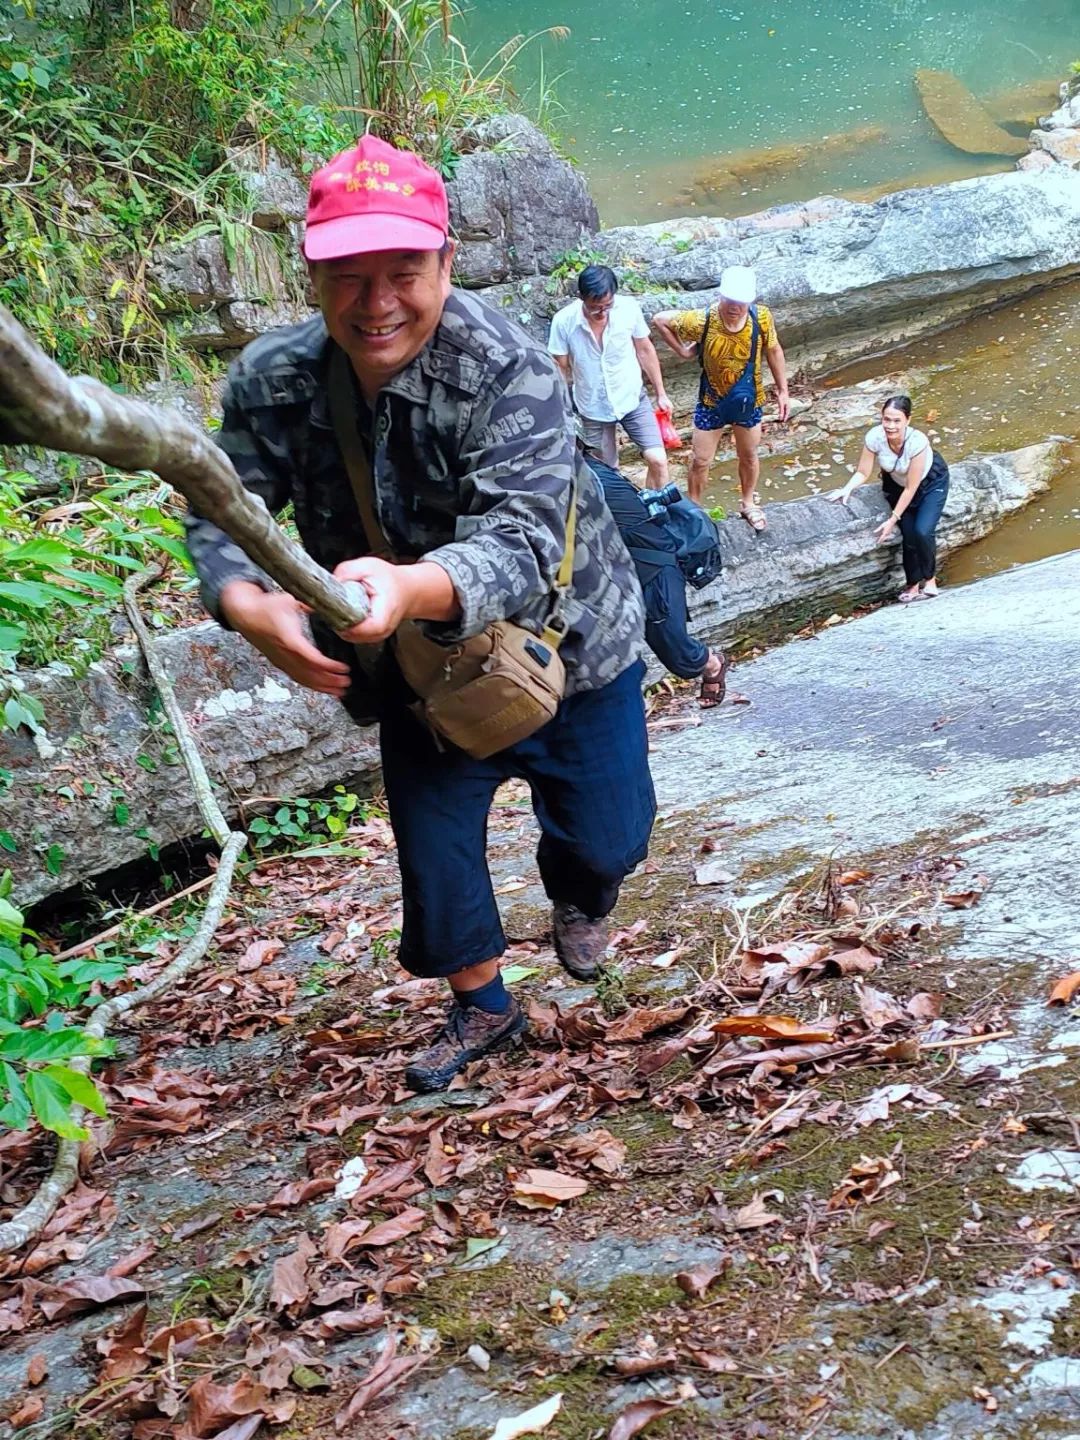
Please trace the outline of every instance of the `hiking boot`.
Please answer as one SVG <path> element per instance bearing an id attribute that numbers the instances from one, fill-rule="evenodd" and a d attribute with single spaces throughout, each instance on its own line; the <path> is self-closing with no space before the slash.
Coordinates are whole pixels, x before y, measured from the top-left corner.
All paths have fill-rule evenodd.
<path id="1" fill-rule="evenodd" d="M 553 911 L 553 937 L 556 954 L 564 969 L 574 978 L 583 981 L 592 981 L 597 977 L 608 945 L 609 929 L 606 918 L 590 919 L 576 907 L 566 902 L 556 902 Z"/>
<path id="2" fill-rule="evenodd" d="M 455 1001 L 451 1006 L 442 1030 L 432 1046 L 415 1057 L 405 1068 L 405 1082 L 414 1091 L 424 1093 L 443 1090 L 457 1073 L 472 1061 L 490 1053 L 527 1030 L 527 1020 L 518 1001 L 512 998 L 510 1009 L 502 1014 L 493 1014 L 472 1006 L 462 1006 Z"/>

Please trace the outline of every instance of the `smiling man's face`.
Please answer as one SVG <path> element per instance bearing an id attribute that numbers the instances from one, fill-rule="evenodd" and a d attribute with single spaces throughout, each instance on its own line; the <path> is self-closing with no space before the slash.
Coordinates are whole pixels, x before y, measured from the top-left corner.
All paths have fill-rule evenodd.
<path id="1" fill-rule="evenodd" d="M 453 248 L 450 244 L 445 254 L 437 251 L 379 251 L 310 265 L 316 297 L 331 337 L 348 355 L 366 398 L 372 401 L 380 388 L 414 359 L 435 332 L 451 290 L 450 277 Z"/>

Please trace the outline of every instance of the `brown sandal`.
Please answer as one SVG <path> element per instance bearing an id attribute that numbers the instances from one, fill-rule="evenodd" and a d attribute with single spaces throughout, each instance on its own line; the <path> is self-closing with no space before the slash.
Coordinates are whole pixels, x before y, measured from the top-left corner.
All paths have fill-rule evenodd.
<path id="1" fill-rule="evenodd" d="M 722 704 L 726 693 L 726 676 L 729 664 L 725 655 L 720 650 L 710 650 L 710 660 L 714 658 L 719 659 L 720 667 L 718 673 L 710 677 L 703 674 L 699 694 L 699 704 L 701 708 L 714 708 Z"/>

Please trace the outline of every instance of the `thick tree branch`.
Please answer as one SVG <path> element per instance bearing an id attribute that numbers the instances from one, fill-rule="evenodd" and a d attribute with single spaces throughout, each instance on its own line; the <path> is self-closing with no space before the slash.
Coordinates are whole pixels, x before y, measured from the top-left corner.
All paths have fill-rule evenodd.
<path id="1" fill-rule="evenodd" d="M 309 605 L 336 630 L 345 630 L 367 617 L 366 595 L 359 585 L 338 583 L 285 535 L 261 501 L 243 487 L 226 455 L 208 436 L 177 413 L 118 395 L 90 377 L 71 378 L 53 363 L 7 310 L 0 306 L 0 443 L 23 443 L 89 456 L 121 469 L 153 471 L 179 491 L 201 513 L 228 534 L 250 558 L 287 591 Z"/>

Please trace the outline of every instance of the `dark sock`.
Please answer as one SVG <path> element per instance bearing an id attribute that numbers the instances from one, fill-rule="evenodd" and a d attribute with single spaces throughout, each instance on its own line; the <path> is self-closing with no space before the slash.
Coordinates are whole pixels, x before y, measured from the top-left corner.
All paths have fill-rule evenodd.
<path id="1" fill-rule="evenodd" d="M 478 988 L 464 991 L 454 990 L 455 1000 L 463 1007 L 473 1007 L 491 1014 L 504 1014 L 510 1009 L 512 998 L 503 981 L 501 973 L 497 973 L 493 980 Z"/>

